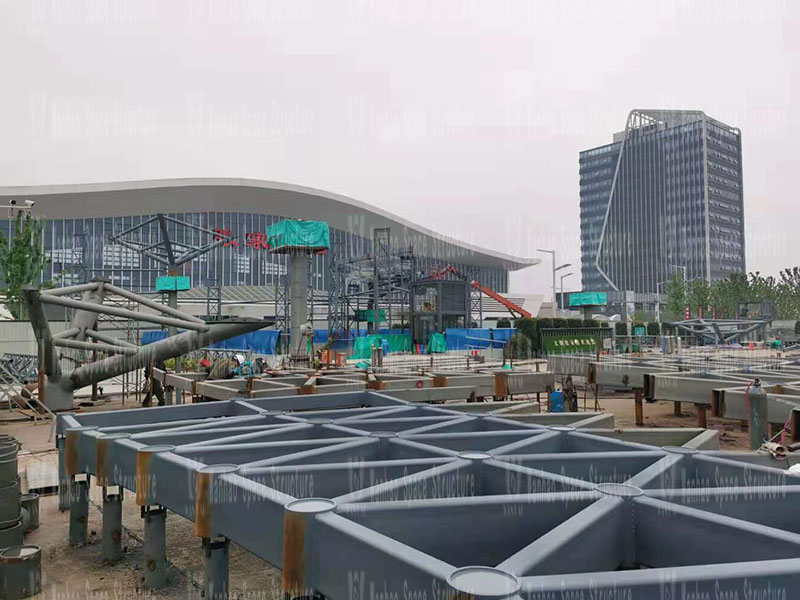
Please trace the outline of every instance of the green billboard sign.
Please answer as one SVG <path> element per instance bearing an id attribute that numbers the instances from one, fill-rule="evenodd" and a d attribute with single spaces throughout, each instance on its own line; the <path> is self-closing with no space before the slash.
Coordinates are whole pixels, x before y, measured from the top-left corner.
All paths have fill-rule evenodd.
<path id="1" fill-rule="evenodd" d="M 572 292 L 569 297 L 569 307 L 594 306 L 603 306 L 607 305 L 607 293 L 603 292 Z"/>
<path id="2" fill-rule="evenodd" d="M 375 314 L 374 309 L 363 309 L 355 311 L 356 320 L 362 322 L 374 322 Z M 380 322 L 386 322 L 386 313 L 385 309 L 379 309 L 378 313 L 378 317 Z"/>
<path id="3" fill-rule="evenodd" d="M 156 280 L 156 292 L 175 291 L 186 291 L 190 289 L 190 278 L 186 276 L 159 276 Z"/>

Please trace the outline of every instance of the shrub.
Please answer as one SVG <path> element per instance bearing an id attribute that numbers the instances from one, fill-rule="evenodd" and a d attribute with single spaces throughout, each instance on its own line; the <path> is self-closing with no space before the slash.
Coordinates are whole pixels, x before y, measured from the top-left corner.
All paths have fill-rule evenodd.
<path id="1" fill-rule="evenodd" d="M 568 326 L 567 321 L 567 319 L 560 318 L 556 318 L 552 320 L 552 327 L 558 329 L 566 328 Z"/>
<path id="2" fill-rule="evenodd" d="M 517 320 L 515 324 L 517 330 L 517 334 L 523 334 L 528 340 L 531 354 L 537 354 L 540 350 L 540 344 L 538 334 L 538 328 L 540 325 L 540 321 L 532 318 L 523 318 Z"/>
<path id="3" fill-rule="evenodd" d="M 516 360 L 528 358 L 530 353 L 530 342 L 527 336 L 521 333 L 517 332 L 510 339 L 508 346 L 509 351 L 507 356 Z"/>
<path id="4" fill-rule="evenodd" d="M 582 328 L 584 323 L 582 319 L 572 318 L 568 319 L 567 320 L 567 326 L 571 328 Z"/>
<path id="5" fill-rule="evenodd" d="M 660 326 L 658 322 L 652 321 L 647 324 L 647 336 L 659 336 L 661 332 L 660 331 Z"/>
<path id="6" fill-rule="evenodd" d="M 629 335 L 628 334 L 628 330 L 627 323 L 625 322 L 617 322 L 615 325 L 615 329 L 616 335 L 625 336 Z"/>
<path id="7" fill-rule="evenodd" d="M 496 328 L 511 328 L 511 323 L 509 319 L 499 318 L 496 323 Z"/>
<path id="8" fill-rule="evenodd" d="M 523 318 L 516 321 L 516 327 L 519 332 L 524 334 L 529 340 L 533 340 L 536 336 L 537 328 L 537 320 L 530 318 Z"/>
<path id="9" fill-rule="evenodd" d="M 582 321 L 582 326 L 585 328 L 600 328 L 601 326 L 600 322 L 590 319 Z"/>

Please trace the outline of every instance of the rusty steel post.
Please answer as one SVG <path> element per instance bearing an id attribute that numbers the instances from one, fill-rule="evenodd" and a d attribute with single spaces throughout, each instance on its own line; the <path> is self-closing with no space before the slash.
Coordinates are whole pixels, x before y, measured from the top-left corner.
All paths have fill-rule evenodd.
<path id="1" fill-rule="evenodd" d="M 635 424 L 638 426 L 643 426 L 644 417 L 643 416 L 643 408 L 642 391 L 639 387 L 634 389 L 635 417 Z"/>
<path id="2" fill-rule="evenodd" d="M 284 598 L 294 598 L 314 595 L 314 545 L 311 533 L 316 516 L 332 511 L 337 506 L 333 500 L 321 498 L 306 498 L 288 502 L 284 508 L 284 513 L 282 583 Z"/>
<path id="3" fill-rule="evenodd" d="M 703 428 L 707 428 L 707 415 L 706 406 L 702 404 L 695 404 L 695 406 L 697 413 L 698 427 Z"/>

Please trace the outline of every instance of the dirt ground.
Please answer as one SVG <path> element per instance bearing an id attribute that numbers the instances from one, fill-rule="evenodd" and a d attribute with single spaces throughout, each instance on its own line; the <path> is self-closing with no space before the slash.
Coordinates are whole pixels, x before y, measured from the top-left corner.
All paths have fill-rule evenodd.
<path id="1" fill-rule="evenodd" d="M 43 582 L 42 593 L 34 597 L 38 600 L 121 600 L 147 598 L 171 599 L 202 598 L 203 554 L 200 539 L 194 535 L 192 523 L 170 512 L 167 519 L 167 545 L 170 564 L 167 587 L 157 591 L 146 591 L 142 585 L 142 553 L 143 521 L 131 495 L 127 493 L 123 508 L 123 542 L 125 557 L 115 565 L 105 564 L 100 558 L 101 504 L 100 488 L 92 485 L 89 523 L 90 541 L 85 547 L 73 548 L 67 544 L 69 514 L 58 510 L 56 495 L 45 496 L 40 499 L 40 528 L 26 536 L 26 543 L 39 545 L 42 549 Z M 245 600 L 277 600 L 281 598 L 280 571 L 232 543 L 230 561 L 231 598 Z M 25 422 L 0 424 L 0 430 L 15 435 L 24 445 L 20 457 L 20 471 L 27 465 L 34 469 L 56 464 L 57 456 L 49 436 L 50 426 Z M 697 418 L 693 405 L 683 405 L 681 417 L 674 416 L 672 402 L 644 403 L 645 427 L 697 427 Z M 631 393 L 602 392 L 599 402 L 601 408 L 614 414 L 616 428 L 634 427 L 634 403 Z M 747 431 L 741 431 L 738 424 L 713 418 L 708 415 L 708 427 L 719 430 L 721 449 L 747 449 Z M 132 407 L 129 401 L 124 408 L 118 398 L 98 409 L 113 410 Z M 593 410 L 594 398 L 588 394 L 586 402 L 587 410 Z M 582 392 L 579 403 L 582 411 L 584 405 Z"/>
<path id="2" fill-rule="evenodd" d="M 643 405 L 644 427 L 657 428 L 698 428 L 697 412 L 693 404 L 681 403 L 681 416 L 674 416 L 674 402 L 659 401 L 651 403 L 645 401 Z M 602 391 L 599 398 L 599 403 L 602 410 L 613 413 L 615 418 L 615 427 L 620 428 L 635 428 L 634 400 L 630 392 L 618 393 Z M 749 450 L 748 430 L 741 428 L 737 422 L 711 417 L 711 410 L 706 410 L 707 428 L 717 430 L 719 434 L 720 450 Z M 586 401 L 587 410 L 591 410 L 595 399 L 589 394 Z M 583 393 L 579 397 L 579 407 L 583 410 Z"/>

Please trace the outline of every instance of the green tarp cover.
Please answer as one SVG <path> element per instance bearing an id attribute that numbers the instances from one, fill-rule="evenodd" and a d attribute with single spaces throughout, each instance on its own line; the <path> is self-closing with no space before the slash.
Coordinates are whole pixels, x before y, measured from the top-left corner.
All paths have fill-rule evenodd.
<path id="1" fill-rule="evenodd" d="M 380 336 L 370 335 L 372 336 L 360 337 L 355 339 L 353 353 L 348 359 L 367 359 L 371 358 L 371 348 L 380 345 Z"/>
<path id="2" fill-rule="evenodd" d="M 328 223 L 317 221 L 283 220 L 268 227 L 268 242 L 271 249 L 278 249 L 284 247 L 301 247 L 319 250 L 329 249 L 330 245 L 330 237 Z"/>
<path id="3" fill-rule="evenodd" d="M 354 344 L 354 351 L 352 355 L 347 358 L 352 359 L 367 359 L 371 358 L 371 349 L 374 347 L 383 347 L 384 340 L 386 341 L 389 353 L 398 352 L 410 352 L 411 348 L 411 339 L 409 335 L 403 334 L 386 334 L 384 335 L 370 335 L 363 337 L 356 338 Z"/>
<path id="4" fill-rule="evenodd" d="M 438 353 L 444 353 L 447 349 L 447 345 L 446 340 L 444 334 L 438 333 L 432 333 L 429 338 L 427 346 L 427 354 Z"/>
<path id="5" fill-rule="evenodd" d="M 389 334 L 381 336 L 387 340 L 389 352 L 411 352 L 411 337 L 407 334 Z"/>

